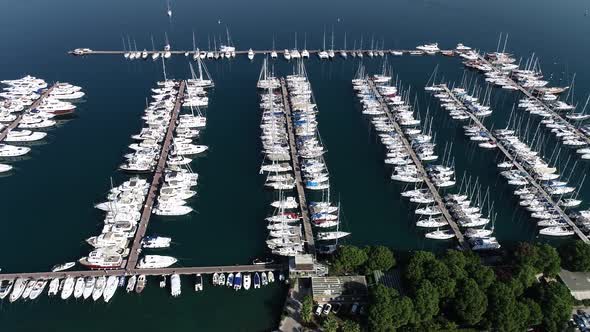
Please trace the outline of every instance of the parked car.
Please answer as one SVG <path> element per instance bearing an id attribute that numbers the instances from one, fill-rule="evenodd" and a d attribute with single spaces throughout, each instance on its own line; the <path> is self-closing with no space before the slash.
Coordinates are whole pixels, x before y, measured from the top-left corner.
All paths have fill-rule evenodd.
<path id="1" fill-rule="evenodd" d="M 331 304 L 327 304 L 325 305 L 324 306 L 323 313 L 324 315 L 328 315 L 330 312 L 332 308 L 332 305 Z"/>
<path id="2" fill-rule="evenodd" d="M 336 314 L 341 310 L 342 304 L 338 303 L 334 304 L 332 311 L 335 315 Z"/>
<path id="3" fill-rule="evenodd" d="M 323 306 L 322 304 L 318 304 L 318 305 L 315 312 L 316 315 L 319 316 L 321 315 L 323 310 Z"/>

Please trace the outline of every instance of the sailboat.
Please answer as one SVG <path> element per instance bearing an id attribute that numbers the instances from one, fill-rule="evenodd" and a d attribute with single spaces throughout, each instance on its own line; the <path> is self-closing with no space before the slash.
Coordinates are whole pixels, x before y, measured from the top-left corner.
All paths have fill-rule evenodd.
<path id="1" fill-rule="evenodd" d="M 334 28 L 332 27 L 331 44 L 330 50 L 328 52 L 328 56 L 331 60 L 332 59 L 335 57 L 334 46 Z"/>
<path id="2" fill-rule="evenodd" d="M 167 59 L 171 57 L 171 48 L 167 35 L 167 33 L 165 33 L 165 39 L 166 45 L 165 43 L 163 57 Z"/>
<path id="3" fill-rule="evenodd" d="M 160 53 L 156 51 L 153 38 L 153 34 L 151 37 L 152 49 L 153 52 L 151 56 L 154 61 L 158 59 L 160 55 Z"/>
<path id="4" fill-rule="evenodd" d="M 340 52 L 341 57 L 345 59 L 347 58 L 346 43 L 346 31 L 344 34 L 344 46 L 342 50 Z"/>
<path id="5" fill-rule="evenodd" d="M 272 46 L 271 57 L 272 59 L 276 59 L 278 56 L 278 55 L 275 49 L 275 43 L 274 34 L 273 36 Z"/>
<path id="6" fill-rule="evenodd" d="M 170 4 L 170 1 L 167 1 L 167 16 L 171 18 L 172 16 L 172 12 Z"/>
<path id="7" fill-rule="evenodd" d="M 309 53 L 307 49 L 306 48 L 306 32 L 304 35 L 304 48 L 301 53 L 301 57 L 304 58 L 309 58 Z"/>
<path id="8" fill-rule="evenodd" d="M 323 44 L 322 51 L 321 49 L 318 53 L 318 57 L 321 59 L 328 59 L 329 57 L 327 50 L 326 52 L 325 37 L 325 28 L 324 30 L 323 40 Z"/>

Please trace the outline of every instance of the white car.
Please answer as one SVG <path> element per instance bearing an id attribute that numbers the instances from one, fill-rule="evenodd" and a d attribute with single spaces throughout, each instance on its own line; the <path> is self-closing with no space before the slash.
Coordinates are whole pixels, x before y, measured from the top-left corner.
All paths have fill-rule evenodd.
<path id="1" fill-rule="evenodd" d="M 315 313 L 318 317 L 319 316 L 322 314 L 323 309 L 323 305 L 321 304 L 319 304 L 316 309 Z"/>
<path id="2" fill-rule="evenodd" d="M 332 306 L 331 304 L 327 304 L 324 306 L 323 313 L 324 315 L 328 315 L 330 313 Z"/>

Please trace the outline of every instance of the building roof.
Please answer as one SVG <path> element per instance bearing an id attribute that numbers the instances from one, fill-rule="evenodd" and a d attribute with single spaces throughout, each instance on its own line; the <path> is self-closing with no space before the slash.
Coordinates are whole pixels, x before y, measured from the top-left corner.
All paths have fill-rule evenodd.
<path id="1" fill-rule="evenodd" d="M 395 269 L 390 271 L 384 272 L 377 270 L 373 272 L 373 276 L 376 283 L 380 283 L 389 288 L 393 288 L 397 290 L 402 294 L 403 294 L 402 278 L 400 269 Z"/>
<path id="2" fill-rule="evenodd" d="M 590 292 L 590 272 L 573 272 L 563 269 L 558 274 L 561 279 L 565 285 L 569 288 L 571 292 Z"/>
<path id="3" fill-rule="evenodd" d="M 340 276 L 336 277 L 312 277 L 312 287 L 313 297 L 315 301 L 320 303 L 331 302 L 363 302 L 367 300 L 368 292 L 367 283 L 364 276 Z"/>

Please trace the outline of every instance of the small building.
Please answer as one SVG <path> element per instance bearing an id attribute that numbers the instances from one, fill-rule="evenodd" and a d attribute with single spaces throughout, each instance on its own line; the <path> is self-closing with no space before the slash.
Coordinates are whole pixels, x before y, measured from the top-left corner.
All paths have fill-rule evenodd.
<path id="1" fill-rule="evenodd" d="M 299 277 L 307 277 L 315 275 L 315 270 L 314 259 L 313 255 L 307 254 L 301 254 L 293 257 L 290 257 L 289 262 L 289 272 L 290 276 L 294 278 Z"/>
<path id="2" fill-rule="evenodd" d="M 571 294 L 575 299 L 579 300 L 590 299 L 590 272 L 573 272 L 563 269 L 558 274 L 561 280 L 569 290 Z"/>
<path id="3" fill-rule="evenodd" d="M 402 273 L 400 269 L 394 269 L 389 271 L 384 272 L 377 270 L 373 272 L 373 277 L 376 284 L 382 284 L 387 287 L 396 289 L 402 296 L 404 293 L 403 288 L 402 277 Z"/>
<path id="4" fill-rule="evenodd" d="M 337 276 L 333 277 L 311 277 L 313 300 L 319 304 L 332 303 L 351 304 L 356 302 L 361 304 L 368 302 L 368 289 L 366 279 L 364 276 Z"/>

